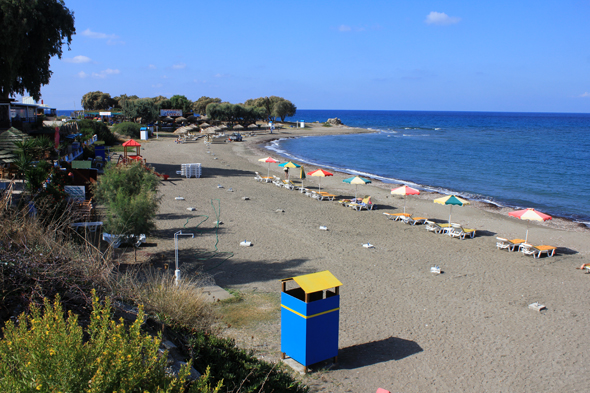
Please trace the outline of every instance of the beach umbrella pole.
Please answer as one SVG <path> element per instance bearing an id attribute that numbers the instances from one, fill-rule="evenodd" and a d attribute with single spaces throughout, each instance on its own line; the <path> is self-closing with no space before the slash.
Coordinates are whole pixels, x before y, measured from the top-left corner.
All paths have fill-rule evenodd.
<path id="1" fill-rule="evenodd" d="M 404 196 L 404 215 L 406 212 L 406 204 L 407 196 Z"/>

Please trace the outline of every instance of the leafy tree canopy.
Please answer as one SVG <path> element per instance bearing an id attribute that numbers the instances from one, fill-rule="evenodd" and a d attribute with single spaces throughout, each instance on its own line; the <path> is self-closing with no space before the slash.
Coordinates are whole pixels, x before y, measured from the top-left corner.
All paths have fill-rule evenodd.
<path id="1" fill-rule="evenodd" d="M 262 97 L 245 101 L 244 105 L 262 108 L 266 109 L 267 116 L 266 120 L 275 121 L 276 117 L 280 117 L 282 122 L 287 117 L 294 116 L 296 112 L 296 106 L 289 101 L 281 97 L 275 96 L 271 96 L 269 97 Z"/>
<path id="2" fill-rule="evenodd" d="M 81 101 L 82 107 L 86 110 L 101 110 L 108 109 L 112 107 L 117 104 L 117 101 L 111 97 L 109 93 L 104 93 L 100 91 L 96 91 L 87 93 L 83 96 Z"/>
<path id="3" fill-rule="evenodd" d="M 1 0 L 0 8 L 0 98 L 7 98 L 12 94 L 23 94 L 26 90 L 35 100 L 39 100 L 41 86 L 48 84 L 52 73 L 49 68 L 51 57 L 56 56 L 61 59 L 63 43 L 67 43 L 69 49 L 71 38 L 75 33 L 74 20 L 74 15 L 65 5 L 63 0 L 45 0 L 41 1 L 19 0 Z"/>
<path id="4" fill-rule="evenodd" d="M 135 100 L 140 98 L 136 95 L 133 95 L 129 96 L 125 94 L 123 94 L 113 98 L 114 104 L 112 104 L 118 108 L 122 108 L 123 106 L 124 101 L 129 100 Z"/>
<path id="5" fill-rule="evenodd" d="M 225 121 L 232 125 L 238 123 L 245 127 L 256 122 L 258 120 L 265 118 L 267 114 L 265 109 L 260 107 L 249 107 L 238 104 L 222 103 L 212 103 L 207 106 L 207 116 L 215 120 Z"/>
<path id="6" fill-rule="evenodd" d="M 175 95 L 170 98 L 170 100 L 172 107 L 171 109 L 182 109 L 183 113 L 187 113 L 192 111 L 192 102 L 185 97 L 187 96 L 181 95 Z"/>
<path id="7" fill-rule="evenodd" d="M 207 106 L 212 103 L 216 103 L 218 104 L 222 102 L 223 101 L 219 98 L 213 98 L 205 96 L 201 96 L 197 101 L 193 103 L 193 112 L 197 114 L 204 115 L 206 114 Z"/>
<path id="8" fill-rule="evenodd" d="M 124 102 L 122 109 L 125 116 L 132 119 L 136 120 L 141 117 L 141 123 L 148 124 L 153 122 L 158 119 L 159 115 L 159 106 L 155 104 L 151 99 L 148 98 L 146 99 L 128 100 Z"/>

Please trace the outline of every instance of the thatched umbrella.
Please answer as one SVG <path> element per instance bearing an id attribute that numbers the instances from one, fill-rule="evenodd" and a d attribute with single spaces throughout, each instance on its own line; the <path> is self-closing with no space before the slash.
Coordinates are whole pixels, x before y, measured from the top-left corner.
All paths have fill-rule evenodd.
<path id="1" fill-rule="evenodd" d="M 187 117 L 187 121 L 191 123 L 194 123 L 198 121 L 199 119 L 198 117 L 194 115 L 191 115 Z"/>
<path id="2" fill-rule="evenodd" d="M 215 127 L 210 127 L 205 130 L 207 131 L 203 131 L 207 134 L 215 134 L 217 130 L 217 128 Z"/>
<path id="3" fill-rule="evenodd" d="M 233 127 L 235 129 L 243 129 L 245 128 L 241 125 L 239 124 Z"/>
<path id="4" fill-rule="evenodd" d="M 184 117 L 180 116 L 181 117 L 177 117 L 174 121 L 177 123 L 184 122 L 188 120 Z"/>
<path id="5" fill-rule="evenodd" d="M 200 124 L 200 128 L 202 129 L 206 128 L 211 127 L 211 125 L 205 122 L 205 123 Z"/>
<path id="6" fill-rule="evenodd" d="M 199 121 L 207 121 L 210 119 L 206 116 L 201 116 L 199 119 Z"/>
<path id="7" fill-rule="evenodd" d="M 161 120 L 164 122 L 174 122 L 174 119 L 172 117 L 168 116 L 163 119 Z"/>

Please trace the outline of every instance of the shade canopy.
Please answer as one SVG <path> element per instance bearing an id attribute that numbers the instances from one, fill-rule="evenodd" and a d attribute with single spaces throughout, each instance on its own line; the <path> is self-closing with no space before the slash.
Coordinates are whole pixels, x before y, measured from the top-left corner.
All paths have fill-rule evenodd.
<path id="1" fill-rule="evenodd" d="M 404 215 L 406 212 L 406 196 L 409 195 L 419 195 L 420 191 L 410 187 L 406 185 L 399 187 L 391 190 L 391 194 L 394 195 L 403 195 L 404 197 Z"/>
<path id="2" fill-rule="evenodd" d="M 321 177 L 333 176 L 333 174 L 329 172 L 322 169 L 318 169 L 307 173 L 307 175 L 311 176 L 320 177 L 320 178 L 318 181 L 318 191 L 321 191 Z"/>
<path id="3" fill-rule="evenodd" d="M 526 208 L 528 209 L 519 210 L 507 213 L 511 216 L 518 218 L 522 220 L 543 222 L 552 219 L 552 217 L 544 213 L 538 211 L 532 208 Z M 528 242 L 528 235 L 529 229 L 527 223 L 527 228 L 525 238 L 525 243 Z"/>
<path id="4" fill-rule="evenodd" d="M 359 185 L 371 183 L 371 180 L 357 176 L 353 176 L 355 177 L 348 178 L 343 180 L 343 182 L 355 185 Z"/>
<path id="5" fill-rule="evenodd" d="M 125 147 L 137 147 L 142 145 L 133 139 L 130 139 L 124 143 L 123 144 L 122 146 Z"/>
<path id="6" fill-rule="evenodd" d="M 264 158 L 257 160 L 261 162 L 271 163 L 275 163 L 280 162 L 276 160 L 269 156 L 269 157 Z"/>
<path id="7" fill-rule="evenodd" d="M 410 187 L 406 185 L 399 187 L 391 190 L 391 194 L 394 195 L 405 195 L 403 196 L 410 195 L 419 195 L 420 191 Z"/>
<path id="8" fill-rule="evenodd" d="M 294 168 L 299 168 L 302 166 L 300 165 L 299 165 L 290 161 L 288 162 L 282 163 L 278 165 L 279 167 Z"/>
<path id="9" fill-rule="evenodd" d="M 442 197 L 434 200 L 434 203 L 436 203 L 444 205 L 450 205 L 449 219 L 448 221 L 450 225 L 451 223 L 452 206 L 463 206 L 469 204 L 470 204 L 470 202 L 454 195 L 450 195 L 448 196 Z"/>
<path id="10" fill-rule="evenodd" d="M 541 222 L 553 219 L 548 215 L 538 211 L 533 208 L 528 208 L 526 209 L 510 212 L 508 214 L 510 216 L 525 220 L 539 221 Z"/>
<path id="11" fill-rule="evenodd" d="M 451 195 L 443 197 L 434 200 L 434 203 L 436 203 L 444 205 L 455 205 L 462 206 L 470 203 L 469 201 L 465 200 L 454 195 Z"/>
<path id="12" fill-rule="evenodd" d="M 322 177 L 333 176 L 333 174 L 329 172 L 322 169 L 318 169 L 307 173 L 307 175 L 311 176 Z"/>

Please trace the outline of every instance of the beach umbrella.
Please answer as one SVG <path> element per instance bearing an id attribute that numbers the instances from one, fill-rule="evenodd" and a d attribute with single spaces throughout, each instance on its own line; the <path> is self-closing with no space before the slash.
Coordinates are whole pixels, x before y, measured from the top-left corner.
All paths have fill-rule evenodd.
<path id="1" fill-rule="evenodd" d="M 174 121 L 178 123 L 187 121 L 188 120 L 184 117 L 180 116 L 181 117 L 176 118 Z"/>
<path id="2" fill-rule="evenodd" d="M 394 195 L 403 195 L 404 197 L 404 215 L 406 211 L 406 196 L 409 195 L 419 195 L 420 191 L 410 187 L 406 185 L 399 187 L 391 190 L 391 194 Z"/>
<path id="3" fill-rule="evenodd" d="M 321 178 L 324 177 L 333 176 L 333 174 L 329 172 L 322 169 L 318 169 L 307 173 L 308 176 L 320 177 L 319 182 L 318 191 L 321 191 Z"/>
<path id="4" fill-rule="evenodd" d="M 450 207 L 449 220 L 449 225 L 451 222 L 451 218 L 452 208 L 454 205 L 461 206 L 466 205 L 471 203 L 467 201 L 454 195 L 450 195 L 448 196 L 442 197 L 434 200 L 434 203 L 436 203 L 444 205 L 449 205 Z"/>
<path id="5" fill-rule="evenodd" d="M 257 161 L 264 162 L 268 163 L 268 175 L 266 176 L 270 177 L 270 164 L 272 163 L 276 163 L 280 162 L 276 160 L 269 156 L 270 157 L 262 158 Z"/>
<path id="6" fill-rule="evenodd" d="M 203 129 L 209 127 L 211 127 L 211 125 L 205 122 L 201 124 L 200 123 L 200 128 Z"/>
<path id="7" fill-rule="evenodd" d="M 233 129 L 242 129 L 244 128 L 241 124 L 239 124 L 235 126 L 234 125 Z"/>
<path id="8" fill-rule="evenodd" d="M 538 211 L 532 208 L 526 208 L 528 209 L 519 210 L 507 213 L 511 216 L 518 218 L 522 220 L 535 221 L 543 222 L 552 219 L 552 217 L 548 215 Z M 525 244 L 528 240 L 528 232 L 529 228 L 527 222 L 527 229 L 525 239 Z"/>
<path id="9" fill-rule="evenodd" d="M 366 184 L 371 183 L 371 180 L 357 176 L 353 176 L 355 177 L 348 178 L 343 180 L 343 182 L 355 185 L 355 200 L 357 199 L 357 195 L 358 185 L 361 184 Z"/>
<path id="10" fill-rule="evenodd" d="M 288 162 L 282 163 L 278 165 L 280 167 L 287 168 L 287 180 L 288 178 L 288 169 L 291 168 L 300 168 L 301 166 L 297 164 L 290 161 Z"/>

